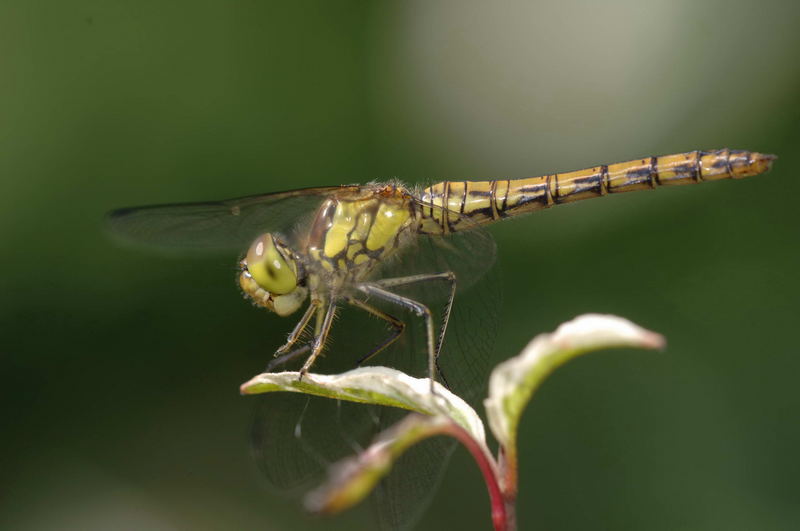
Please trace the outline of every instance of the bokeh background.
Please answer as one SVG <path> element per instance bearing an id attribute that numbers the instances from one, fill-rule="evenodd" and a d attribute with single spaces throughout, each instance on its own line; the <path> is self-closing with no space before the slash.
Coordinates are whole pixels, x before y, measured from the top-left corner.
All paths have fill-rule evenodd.
<path id="1" fill-rule="evenodd" d="M 366 508 L 333 520 L 314 520 L 266 489 L 250 459 L 247 438 L 252 407 L 237 387 L 262 367 L 267 353 L 292 324 L 242 302 L 233 280 L 235 256 L 165 257 L 116 246 L 102 230 L 102 215 L 111 208 L 137 204 L 213 199 L 299 187 L 399 177 L 412 183 L 443 179 L 522 177 L 671 152 L 728 147 L 778 153 L 775 171 L 764 177 L 625 195 L 556 208 L 494 228 L 505 289 L 497 361 L 515 354 L 533 336 L 583 312 L 614 312 L 668 336 L 667 352 L 611 351 L 578 360 L 558 371 L 543 387 L 525 416 L 519 509 L 520 529 L 796 529 L 800 522 L 800 407 L 798 338 L 800 274 L 800 4 L 791 0 L 713 1 L 361 2 L 187 2 L 0 0 L 0 346 L 2 359 L 0 525 L 3 529 L 368 529 L 371 519 Z M 489 529 L 488 501 L 479 474 L 464 452 L 458 451 L 420 528 Z"/>

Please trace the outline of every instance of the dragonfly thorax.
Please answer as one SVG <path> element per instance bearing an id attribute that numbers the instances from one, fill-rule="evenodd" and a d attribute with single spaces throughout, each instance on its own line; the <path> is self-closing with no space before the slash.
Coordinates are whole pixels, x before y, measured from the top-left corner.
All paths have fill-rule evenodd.
<path id="1" fill-rule="evenodd" d="M 297 310 L 307 298 L 308 293 L 303 272 L 295 255 L 285 244 L 270 234 L 263 234 L 252 243 L 245 257 L 240 263 L 239 283 L 246 296 L 256 304 L 283 316 L 289 315 Z"/>
<path id="2" fill-rule="evenodd" d="M 412 227 L 416 219 L 406 195 L 396 188 L 388 186 L 379 193 L 373 191 L 360 198 L 330 198 L 319 209 L 310 229 L 306 252 L 309 270 L 326 279 L 328 284 L 334 285 L 340 282 L 345 284 L 363 279 L 379 264 L 395 253 L 412 235 Z"/>

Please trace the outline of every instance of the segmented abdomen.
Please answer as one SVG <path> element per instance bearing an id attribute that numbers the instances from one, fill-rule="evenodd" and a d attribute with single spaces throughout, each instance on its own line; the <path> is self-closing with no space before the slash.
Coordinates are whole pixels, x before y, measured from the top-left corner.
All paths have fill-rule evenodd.
<path id="1" fill-rule="evenodd" d="M 483 224 L 549 207 L 556 204 L 572 202 L 613 193 L 650 189 L 660 186 L 690 184 L 706 181 L 753 176 L 768 171 L 775 156 L 749 151 L 723 149 L 712 151 L 699 151 L 655 157 L 651 157 L 564 173 L 510 180 L 480 181 L 444 181 L 424 189 L 420 197 L 424 203 L 443 208 L 423 207 L 422 232 L 439 234 L 468 229 L 476 223 Z M 448 211 L 461 214 L 448 216 Z"/>

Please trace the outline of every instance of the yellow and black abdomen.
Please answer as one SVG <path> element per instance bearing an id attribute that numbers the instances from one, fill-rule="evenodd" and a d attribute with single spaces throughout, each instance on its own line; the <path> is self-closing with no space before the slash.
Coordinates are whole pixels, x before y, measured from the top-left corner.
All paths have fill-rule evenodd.
<path id="1" fill-rule="evenodd" d="M 639 159 L 631 161 L 594 167 L 571 172 L 519 179 L 490 181 L 445 181 L 426 188 L 421 195 L 422 201 L 431 206 L 423 208 L 422 232 L 445 233 L 467 229 L 475 224 L 483 224 L 561 204 L 622 192 L 651 189 L 661 186 L 688 184 L 731 178 L 742 178 L 756 175 L 768 171 L 775 156 L 747 151 L 722 149 L 708 152 L 700 151 Z"/>

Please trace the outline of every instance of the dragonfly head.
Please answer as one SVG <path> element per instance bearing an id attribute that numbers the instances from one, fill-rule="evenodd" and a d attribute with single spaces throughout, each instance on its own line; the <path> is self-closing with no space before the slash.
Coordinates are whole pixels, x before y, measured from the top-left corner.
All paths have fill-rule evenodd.
<path id="1" fill-rule="evenodd" d="M 303 303 L 308 295 L 308 289 L 305 285 L 305 279 L 301 278 L 301 269 L 290 248 L 271 234 L 267 233 L 260 236 L 252 243 L 245 257 L 240 263 L 239 283 L 244 293 L 258 305 L 266 308 L 282 316 L 288 315 L 296 311 Z"/>

